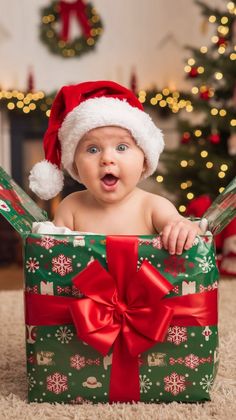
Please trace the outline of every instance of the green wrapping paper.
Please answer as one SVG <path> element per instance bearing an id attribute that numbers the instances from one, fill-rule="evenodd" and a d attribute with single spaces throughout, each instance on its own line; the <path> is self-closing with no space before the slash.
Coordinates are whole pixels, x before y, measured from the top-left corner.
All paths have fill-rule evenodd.
<path id="1" fill-rule="evenodd" d="M 205 221 L 205 227 L 209 229 L 214 235 L 218 234 L 229 224 L 236 215 L 236 176 L 225 188 L 223 192 L 217 197 L 209 208 L 203 216 L 202 222 L 203 226 Z"/>
<path id="2" fill-rule="evenodd" d="M 109 390 L 112 350 L 104 357 L 98 352 L 79 339 L 73 323 L 54 326 L 41 326 L 27 325 L 27 361 L 29 398 L 29 402 L 53 402 L 76 403 L 87 402 L 96 403 L 109 401 Z M 213 384 L 218 364 L 218 334 L 217 325 L 200 327 L 171 326 L 163 343 L 158 343 L 139 357 L 140 400 L 144 402 L 177 401 L 192 402 L 210 400 L 210 390 Z M 25 243 L 25 269 L 26 289 L 28 293 L 82 298 L 81 292 L 72 285 L 72 278 L 96 259 L 106 268 L 106 237 L 99 235 L 62 236 L 30 235 Z M 160 236 L 139 236 L 137 269 L 145 261 L 149 261 L 174 287 L 167 298 L 213 290 L 217 288 L 218 272 L 215 263 L 214 247 L 211 234 L 196 238 L 194 246 L 180 256 L 170 256 L 162 247 Z"/>

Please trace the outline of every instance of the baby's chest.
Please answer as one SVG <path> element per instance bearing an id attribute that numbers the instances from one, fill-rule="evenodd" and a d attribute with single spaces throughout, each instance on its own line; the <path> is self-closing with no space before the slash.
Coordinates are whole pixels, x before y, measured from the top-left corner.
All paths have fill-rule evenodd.
<path id="1" fill-rule="evenodd" d="M 75 219 L 75 230 L 91 232 L 98 233 L 119 235 L 154 234 L 156 233 L 152 225 L 151 218 L 146 214 L 142 211 L 116 211 L 113 213 L 101 212 L 81 213 L 77 213 Z"/>

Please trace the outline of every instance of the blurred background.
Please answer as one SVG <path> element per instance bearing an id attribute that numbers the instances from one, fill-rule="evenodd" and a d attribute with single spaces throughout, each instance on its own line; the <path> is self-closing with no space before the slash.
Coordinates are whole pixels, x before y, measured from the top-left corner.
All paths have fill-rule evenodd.
<path id="1" fill-rule="evenodd" d="M 28 184 L 29 171 L 35 163 L 43 158 L 42 139 L 47 126 L 51 105 L 56 93 L 62 85 L 102 79 L 113 80 L 133 90 L 155 122 L 164 131 L 166 150 L 162 157 L 156 174 L 140 186 L 154 193 L 165 195 L 175 203 L 181 214 L 201 217 L 216 196 L 220 193 L 236 174 L 236 5 L 233 1 L 158 0 L 121 0 L 117 1 L 95 0 L 91 2 L 79 0 L 56 1 L 42 0 L 26 1 L 0 0 L 1 13 L 0 20 L 0 165 L 40 207 L 45 209 L 51 219 L 60 200 L 69 193 L 81 187 L 67 176 L 63 194 L 48 202 L 42 202 L 29 191 Z M 14 288 L 22 286 L 22 248 L 20 234 L 0 215 L 0 288 Z M 224 257 L 220 258 L 222 273 L 236 276 L 236 224 L 234 220 L 216 240 L 217 252 Z M 0 213 L 4 213 L 14 198 L 4 193 L 0 182 Z"/>

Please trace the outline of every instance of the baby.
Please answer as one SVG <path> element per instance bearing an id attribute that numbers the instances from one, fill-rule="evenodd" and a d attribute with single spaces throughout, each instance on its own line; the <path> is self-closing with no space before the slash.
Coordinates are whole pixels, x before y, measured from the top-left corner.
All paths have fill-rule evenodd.
<path id="1" fill-rule="evenodd" d="M 59 168 L 61 163 L 73 178 L 85 185 L 86 190 L 71 194 L 59 204 L 53 223 L 57 226 L 66 226 L 72 230 L 92 232 L 109 235 L 144 235 L 161 233 L 164 247 L 172 254 L 180 254 L 191 247 L 196 235 L 201 233 L 198 224 L 190 221 L 181 216 L 171 202 L 161 196 L 149 193 L 137 187 L 138 182 L 155 171 L 164 145 L 161 131 L 156 127 L 150 117 L 145 113 L 141 104 L 131 91 L 111 81 L 87 82 L 62 88 L 55 99 L 51 112 L 48 129 L 43 140 L 46 160 L 35 165 L 30 174 L 30 188 L 42 198 L 47 199 L 56 195 L 63 187 L 63 175 Z"/>

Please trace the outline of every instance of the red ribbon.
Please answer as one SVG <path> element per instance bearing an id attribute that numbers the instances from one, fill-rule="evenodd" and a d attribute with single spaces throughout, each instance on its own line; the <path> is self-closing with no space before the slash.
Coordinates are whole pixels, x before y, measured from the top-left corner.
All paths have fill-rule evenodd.
<path id="1" fill-rule="evenodd" d="M 0 188 L 0 198 L 4 199 L 2 200 L 6 200 L 10 201 L 12 208 L 18 213 L 22 215 L 25 214 L 25 211 L 21 205 L 20 199 L 16 192 L 12 189 L 10 189 Z"/>
<path id="2" fill-rule="evenodd" d="M 190 326 L 216 325 L 217 321 L 217 290 L 167 299 L 163 299 L 173 287 L 150 263 L 144 262 L 137 272 L 138 240 L 134 237 L 107 237 L 107 257 L 109 273 L 104 269 L 98 261 L 93 262 L 73 279 L 74 283 L 86 297 L 81 299 L 56 296 L 26 294 L 26 323 L 33 325 L 54 325 L 71 323 L 73 318 L 79 338 L 88 343 L 105 356 L 113 345 L 113 356 L 110 381 L 110 402 L 117 402 L 140 401 L 140 395 L 138 355 L 152 346 L 159 341 L 164 341 L 169 325 Z"/>
<path id="3" fill-rule="evenodd" d="M 75 13 L 78 21 L 82 27 L 83 33 L 86 38 L 89 38 L 91 29 L 91 26 L 89 22 L 88 18 L 86 14 L 86 5 L 82 0 L 78 0 L 72 3 L 68 3 L 64 1 L 60 1 L 60 13 L 62 24 L 61 39 L 65 41 L 69 40 L 68 39 L 69 31 L 69 25 L 72 12 L 73 13 Z"/>

